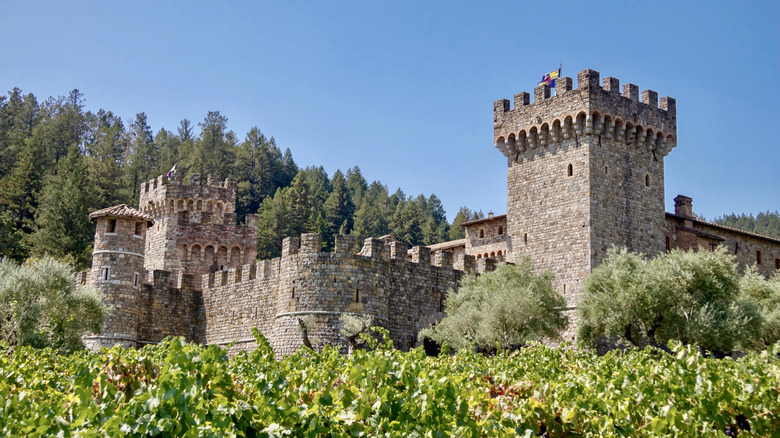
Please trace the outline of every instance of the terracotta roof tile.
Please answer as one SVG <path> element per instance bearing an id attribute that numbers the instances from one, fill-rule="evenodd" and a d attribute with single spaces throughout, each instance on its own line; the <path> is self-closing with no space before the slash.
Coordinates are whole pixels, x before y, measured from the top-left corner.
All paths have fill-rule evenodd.
<path id="1" fill-rule="evenodd" d="M 93 212 L 89 214 L 89 219 L 94 222 L 98 217 L 116 217 L 138 219 L 148 222 L 149 226 L 153 225 L 154 221 L 153 217 L 134 208 L 130 207 L 125 204 L 120 204 L 118 205 L 106 208 Z"/>
<path id="2" fill-rule="evenodd" d="M 427 245 L 428 248 L 433 251 L 453 248 L 461 246 L 465 247 L 466 239 L 459 239 L 440 243 L 431 245 Z"/>
<path id="3" fill-rule="evenodd" d="M 677 215 L 672 213 L 666 212 L 666 217 L 672 217 L 684 220 L 689 220 L 693 222 L 701 225 L 723 230 L 729 231 L 762 239 L 768 240 L 773 242 L 780 243 L 780 239 L 751 232 L 742 230 L 735 228 L 697 219 L 684 216 Z"/>

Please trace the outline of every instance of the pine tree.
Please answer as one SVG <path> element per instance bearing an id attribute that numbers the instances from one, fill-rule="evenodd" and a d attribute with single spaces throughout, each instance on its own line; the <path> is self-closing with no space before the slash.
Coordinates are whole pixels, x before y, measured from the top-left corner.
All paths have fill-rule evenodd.
<path id="1" fill-rule="evenodd" d="M 327 248 L 331 248 L 336 234 L 343 230 L 348 234 L 352 228 L 351 220 L 354 213 L 354 205 L 351 200 L 346 185 L 346 180 L 343 174 L 337 169 L 331 181 L 332 191 L 328 197 L 323 207 L 327 226 L 327 234 L 322 236 Z"/>
<path id="2" fill-rule="evenodd" d="M 74 146 L 67 155 L 57 164 L 57 174 L 46 176 L 40 199 L 40 203 L 35 220 L 36 230 L 30 237 L 32 244 L 32 254 L 38 256 L 48 254 L 58 258 L 71 257 L 78 269 L 87 268 L 91 260 L 91 247 L 94 235 L 94 226 L 88 219 L 88 213 L 94 209 L 87 191 L 83 190 L 85 183 L 89 184 L 88 169 L 83 156 Z"/>
<path id="3" fill-rule="evenodd" d="M 355 206 L 361 206 L 365 192 L 368 187 L 367 181 L 365 179 L 362 175 L 358 165 L 347 171 L 346 176 L 346 185 L 352 200 Z"/>
<path id="4" fill-rule="evenodd" d="M 411 200 L 405 200 L 407 201 L 399 202 L 393 215 L 390 224 L 391 232 L 397 241 L 404 243 L 409 246 L 415 246 L 421 244 L 423 239 L 422 230 L 421 212 L 419 205 Z"/>
<path id="5" fill-rule="evenodd" d="M 234 161 L 234 147 L 236 143 L 234 133 L 227 131 L 227 118 L 216 111 L 209 111 L 203 122 L 198 124 L 201 128 L 200 136 L 194 141 L 192 148 L 187 156 L 183 157 L 188 173 L 198 173 L 202 175 L 215 174 L 223 178 L 233 175 L 230 166 Z"/>
<path id="6" fill-rule="evenodd" d="M 282 239 L 289 236 L 289 214 L 284 189 L 279 188 L 273 196 L 266 197 L 263 201 L 258 211 L 258 257 L 262 259 L 277 257 L 281 255 L 281 249 Z"/>
<path id="7" fill-rule="evenodd" d="M 476 215 L 468 208 L 464 206 L 459 209 L 459 210 L 455 217 L 451 226 L 448 234 L 449 240 L 456 240 L 465 238 L 465 231 L 461 224 L 470 221 Z"/>

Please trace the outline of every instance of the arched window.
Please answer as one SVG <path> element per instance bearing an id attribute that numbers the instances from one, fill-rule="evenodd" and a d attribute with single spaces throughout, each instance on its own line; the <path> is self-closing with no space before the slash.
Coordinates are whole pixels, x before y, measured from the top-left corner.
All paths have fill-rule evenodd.
<path id="1" fill-rule="evenodd" d="M 761 254 L 760 250 L 757 250 L 756 253 L 756 261 L 757 265 L 761 265 Z"/>
<path id="2" fill-rule="evenodd" d="M 604 169 L 604 174 L 607 175 L 608 173 L 608 166 L 605 166 Z"/>
<path id="3" fill-rule="evenodd" d="M 481 253 L 480 255 L 479 253 L 476 258 L 479 259 L 483 258 L 482 257 Z"/>
<path id="4" fill-rule="evenodd" d="M 571 163 L 569 165 L 568 163 L 567 175 L 569 176 L 573 176 L 573 167 Z"/>
<path id="5" fill-rule="evenodd" d="M 649 174 L 646 174 L 645 179 L 645 183 L 646 187 L 649 187 L 650 185 L 650 181 Z"/>

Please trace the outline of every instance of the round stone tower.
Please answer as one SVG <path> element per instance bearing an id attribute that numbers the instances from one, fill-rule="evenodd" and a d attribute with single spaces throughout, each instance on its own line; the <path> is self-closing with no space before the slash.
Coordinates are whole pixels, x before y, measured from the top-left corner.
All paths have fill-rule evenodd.
<path id="1" fill-rule="evenodd" d="M 85 346 L 93 350 L 118 344 L 137 347 L 138 324 L 140 309 L 140 296 L 144 283 L 145 276 L 144 263 L 144 247 L 147 228 L 154 224 L 153 217 L 123 204 L 93 212 L 89 216 L 90 220 L 96 223 L 92 267 L 87 281 L 90 285 L 103 291 L 104 301 L 109 306 L 109 311 L 99 336 L 89 336 L 84 338 Z"/>

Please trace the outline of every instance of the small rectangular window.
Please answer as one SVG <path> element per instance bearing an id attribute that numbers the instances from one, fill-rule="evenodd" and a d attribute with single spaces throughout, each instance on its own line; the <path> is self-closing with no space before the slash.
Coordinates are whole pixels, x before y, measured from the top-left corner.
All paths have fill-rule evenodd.
<path id="1" fill-rule="evenodd" d="M 107 225 L 106 232 L 109 233 L 114 233 L 116 230 L 116 219 L 109 219 Z"/>
<path id="2" fill-rule="evenodd" d="M 136 272 L 134 275 L 133 283 L 133 287 L 137 287 L 136 288 L 140 285 L 140 274 Z"/>
<path id="3" fill-rule="evenodd" d="M 106 267 L 102 269 L 102 272 L 101 277 L 103 281 L 108 281 L 110 275 L 109 268 Z"/>
<path id="4" fill-rule="evenodd" d="M 144 222 L 136 222 L 135 233 L 135 235 L 139 235 L 140 236 L 142 235 Z"/>

